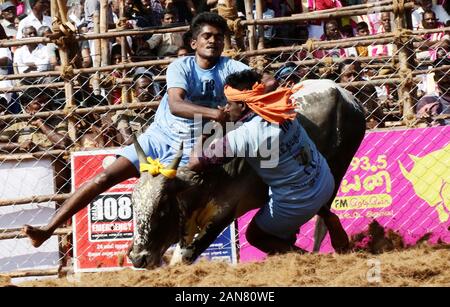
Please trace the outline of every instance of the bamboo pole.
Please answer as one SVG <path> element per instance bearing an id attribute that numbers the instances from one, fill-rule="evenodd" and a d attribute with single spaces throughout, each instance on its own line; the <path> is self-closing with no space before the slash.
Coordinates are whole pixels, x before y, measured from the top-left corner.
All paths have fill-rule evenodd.
<path id="1" fill-rule="evenodd" d="M 73 109 L 69 115 L 75 114 L 79 115 L 83 115 L 88 114 L 93 112 L 98 113 L 102 113 L 110 111 L 114 111 L 130 109 L 151 109 L 156 110 L 161 102 L 159 101 L 153 101 L 149 102 L 130 103 L 126 105 L 119 104 L 117 105 L 99 106 L 87 108 L 79 108 Z M 55 111 L 38 112 L 32 115 L 30 114 L 16 114 L 4 115 L 0 116 L 0 120 L 4 121 L 19 120 L 25 120 L 33 118 L 46 118 L 52 116 L 64 116 L 68 114 L 66 111 L 60 110 Z"/>
<path id="2" fill-rule="evenodd" d="M 26 238 L 27 236 L 22 233 L 21 230 L 17 230 L 13 231 L 9 231 L 2 233 L 0 233 L 0 240 L 13 239 Z M 55 230 L 54 235 L 67 235 L 72 234 L 72 228 L 70 227 L 66 227 L 68 228 L 59 228 Z"/>
<path id="3" fill-rule="evenodd" d="M 413 107 L 413 100 L 416 100 L 416 95 L 413 91 L 414 86 L 412 78 L 412 70 L 413 66 L 412 63 L 414 58 L 412 50 L 412 43 L 410 39 L 401 37 L 395 41 L 398 52 L 398 67 L 401 77 L 406 81 L 401 83 L 398 89 L 399 103 L 402 109 L 403 121 L 406 125 L 410 125 L 415 118 Z M 394 12 L 396 29 L 397 31 L 402 32 L 406 26 L 405 12 L 401 0 L 396 0 L 393 2 L 397 3 L 398 9 Z"/>
<path id="4" fill-rule="evenodd" d="M 8 206 L 13 205 L 20 205 L 34 203 L 40 203 L 52 201 L 59 202 L 59 201 L 63 201 L 69 198 L 72 194 L 68 193 L 69 194 L 60 194 L 44 195 L 28 197 L 12 199 L 2 200 L 0 200 L 0 207 Z"/>
<path id="5" fill-rule="evenodd" d="M 103 72 L 117 70 L 122 70 L 135 67 L 137 65 L 142 66 L 163 65 L 167 65 L 177 59 L 175 58 L 169 58 L 171 59 L 157 60 L 151 60 L 134 63 L 124 63 L 115 65 L 111 65 L 104 67 L 98 68 L 100 69 L 94 68 L 74 69 L 74 74 L 78 74 L 87 73 L 85 74 L 94 73 L 101 70 Z M 61 72 L 57 71 L 48 71 L 44 72 L 37 72 L 26 74 L 20 74 L 8 75 L 0 76 L 0 81 L 7 80 L 12 80 L 25 78 L 29 77 L 32 78 L 54 76 L 59 76 Z M 394 56 L 392 57 L 351 57 L 345 58 L 361 61 L 375 61 L 373 62 L 384 60 L 395 59 L 398 57 Z M 294 62 L 301 64 L 309 65 L 315 62 L 315 64 L 325 62 L 324 60 L 316 59 L 311 60 L 295 61 Z M 283 49 L 275 49 L 273 48 L 261 50 L 258 52 L 263 52 L 268 49 L 268 54 L 273 52 L 275 50 L 279 50 L 282 52 L 293 50 L 291 46 L 289 50 Z M 280 67 L 286 63 L 275 63 L 270 65 L 273 67 Z M 332 59 L 333 61 L 340 62 L 344 60 L 342 57 L 338 59 Z M 158 80 L 158 76 L 154 78 Z M 37 87 L 40 85 L 36 85 Z"/>
<path id="6" fill-rule="evenodd" d="M 121 37 L 121 61 L 122 63 L 126 63 L 128 62 L 127 53 L 127 47 L 128 41 L 127 43 L 126 37 Z M 124 84 L 123 84 L 121 88 L 121 102 L 126 104 L 129 103 L 128 87 Z M 125 0 L 120 0 L 119 5 L 119 17 L 121 20 L 125 18 L 124 14 Z M 122 78 L 126 78 L 127 76 L 127 70 L 125 67 L 122 71 Z"/>
<path id="7" fill-rule="evenodd" d="M 331 13 L 339 11 L 350 11 L 358 9 L 371 8 L 375 8 L 386 5 L 390 5 L 393 4 L 393 0 L 386 0 L 384 1 L 378 1 L 370 3 L 361 4 L 348 6 L 341 7 L 336 9 L 336 8 L 321 10 L 318 12 L 323 13 Z M 303 16 L 312 14 L 316 14 L 317 11 L 313 11 L 311 12 L 306 12 L 298 14 L 294 14 L 291 16 Z"/>
<path id="8" fill-rule="evenodd" d="M 57 89 L 63 87 L 65 83 L 63 82 L 54 82 L 56 83 L 45 84 L 41 84 L 21 85 L 1 88 L 0 89 L 0 93 L 7 93 L 24 91 L 24 90 L 32 88 L 42 88 Z"/>
<path id="9" fill-rule="evenodd" d="M 257 49 L 262 50 L 260 49 L 264 49 L 264 25 L 258 25 L 258 42 Z M 256 0 L 256 19 L 261 20 L 263 19 L 263 5 L 262 1 L 264 0 Z"/>
<path id="10" fill-rule="evenodd" d="M 70 267 L 61 267 L 63 268 L 53 269 L 31 270 L 25 270 L 3 273 L 0 275 L 6 276 L 12 278 L 21 278 L 25 277 L 42 276 L 48 276 L 64 274 L 65 274 L 74 270 Z"/>
<path id="11" fill-rule="evenodd" d="M 370 13 L 392 11 L 392 6 L 386 6 L 384 7 L 374 8 L 370 10 L 354 10 L 356 11 L 338 9 L 333 15 L 327 14 L 321 14 L 319 10 L 313 15 L 307 15 L 303 14 L 300 16 L 280 17 L 269 19 L 255 20 L 252 18 L 241 22 L 241 25 L 245 26 L 256 25 L 268 25 L 290 23 L 290 22 L 295 23 L 302 21 L 346 17 L 357 15 L 362 15 Z M 140 36 L 148 34 L 182 32 L 186 31 L 190 28 L 186 26 L 181 27 L 167 28 L 154 29 L 156 28 L 147 28 L 123 31 L 116 31 L 112 30 L 106 33 L 91 33 L 79 34 L 75 36 L 75 40 L 87 40 L 111 38 L 126 36 Z M 0 40 L 0 47 L 9 47 L 26 45 L 32 43 L 49 43 L 54 41 L 53 39 L 46 37 L 40 38 L 29 38 L 17 40 Z M 444 31 L 449 31 L 450 27 L 443 27 L 445 28 L 436 29 L 413 31 L 409 32 L 412 34 L 424 34 Z M 410 3 L 405 4 L 405 8 L 412 8 L 414 4 Z"/>
<path id="12" fill-rule="evenodd" d="M 355 39 L 348 39 L 340 41 L 339 40 L 325 41 L 320 41 L 314 42 L 314 49 L 322 49 L 343 48 L 359 46 L 368 46 L 374 44 L 388 44 L 394 42 L 394 36 L 389 38 L 365 39 L 358 41 L 353 40 Z M 258 55 L 269 54 L 274 54 L 284 52 L 288 52 L 299 51 L 304 49 L 307 50 L 310 45 L 304 44 L 300 45 L 295 45 L 283 47 L 268 48 L 261 50 L 247 51 L 240 53 L 240 57 L 250 57 Z"/>
<path id="13" fill-rule="evenodd" d="M 284 17 L 280 17 L 269 19 L 259 19 L 242 21 L 241 25 L 262 25 L 260 24 L 270 25 L 292 23 L 296 23 L 304 21 L 335 19 L 345 17 L 364 15 L 374 13 L 389 12 L 393 12 L 393 5 L 387 5 L 385 6 L 377 7 L 361 9 L 353 10 L 344 10 L 338 9 L 333 12 L 327 13 L 322 13 L 322 11 L 315 11 L 314 13 L 302 14 L 296 16 Z M 413 8 L 415 4 L 411 3 L 405 4 L 405 8 Z"/>
<path id="14" fill-rule="evenodd" d="M 100 0 L 100 33 L 107 33 L 108 31 L 108 22 L 107 18 L 108 6 L 108 0 Z M 106 37 L 101 40 L 101 65 L 99 66 L 107 66 L 109 63 L 110 58 L 109 55 L 109 41 Z"/>
<path id="15" fill-rule="evenodd" d="M 93 86 L 93 90 L 95 95 L 100 95 L 99 74 L 98 68 L 100 67 L 101 61 L 101 56 L 100 58 L 101 50 L 101 45 L 102 41 L 100 39 L 96 39 L 93 43 L 95 56 L 93 60 L 93 68 L 95 69 L 94 73 Z M 93 16 L 94 28 L 94 32 L 98 34 L 99 32 L 100 34 L 100 15 L 99 11 L 95 11 Z"/>
<path id="16" fill-rule="evenodd" d="M 254 25 L 248 25 L 248 35 L 249 47 L 251 51 L 256 50 L 256 40 L 255 34 L 256 30 Z M 254 19 L 253 14 L 253 0 L 245 0 L 245 4 L 246 18 L 248 20 L 252 20 Z"/>
<path id="17" fill-rule="evenodd" d="M 333 61 L 333 63 L 340 63 L 344 61 L 345 60 L 349 60 L 358 61 L 362 63 L 367 63 L 365 62 L 374 63 L 388 61 L 392 61 L 395 57 L 396 56 L 390 57 L 392 56 L 385 56 L 381 57 L 357 57 L 335 58 L 331 58 L 331 61 Z M 330 60 L 318 59 L 310 59 L 312 60 L 292 61 L 288 61 L 294 63 L 298 66 L 307 66 L 311 65 L 324 64 L 328 65 L 329 61 Z M 279 63 L 274 63 L 269 65 L 270 68 L 279 68 L 287 63 L 285 62 L 277 62 Z"/>
<path id="18" fill-rule="evenodd" d="M 69 154 L 69 151 L 63 150 L 48 150 L 46 151 L 42 151 L 33 153 L 11 154 L 4 154 L 0 155 L 0 162 L 9 161 L 17 161 L 28 160 L 32 159 L 35 160 L 50 157 L 54 158 L 55 156 L 59 157 L 63 157 L 68 154 Z"/>

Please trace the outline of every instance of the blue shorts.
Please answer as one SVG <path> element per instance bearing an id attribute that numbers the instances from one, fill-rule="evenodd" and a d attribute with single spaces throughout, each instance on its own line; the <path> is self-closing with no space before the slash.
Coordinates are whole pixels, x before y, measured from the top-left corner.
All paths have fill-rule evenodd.
<path id="1" fill-rule="evenodd" d="M 174 157 L 177 153 L 179 149 L 171 147 L 166 141 L 168 139 L 163 134 L 156 129 L 153 123 L 145 132 L 138 137 L 138 142 L 141 146 L 146 156 L 147 157 L 151 157 L 153 159 L 159 159 L 162 164 L 167 165 L 171 163 Z M 118 155 L 126 158 L 135 165 L 136 168 L 139 172 L 139 159 L 133 143 L 121 149 L 117 154 Z M 180 166 L 188 164 L 191 148 L 184 147 L 182 160 Z"/>
<path id="2" fill-rule="evenodd" d="M 320 177 L 315 184 L 320 185 L 318 191 L 313 195 L 308 195 L 304 197 L 297 203 L 286 197 L 277 201 L 270 188 L 269 192 L 270 199 L 268 203 L 256 213 L 254 220 L 258 227 L 265 232 L 286 240 L 290 239 L 294 235 L 298 233 L 300 227 L 311 219 L 317 214 L 321 207 L 327 204 L 331 197 L 334 191 L 335 185 L 334 179 L 327 165 L 325 172 L 321 173 Z"/>

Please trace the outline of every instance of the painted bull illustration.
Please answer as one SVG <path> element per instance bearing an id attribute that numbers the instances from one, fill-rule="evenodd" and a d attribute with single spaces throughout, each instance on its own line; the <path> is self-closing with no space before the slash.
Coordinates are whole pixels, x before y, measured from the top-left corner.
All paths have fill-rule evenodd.
<path id="1" fill-rule="evenodd" d="M 440 222 L 445 222 L 449 220 L 450 206 L 450 143 L 441 149 L 428 154 L 423 157 L 409 156 L 414 162 L 413 168 L 408 172 L 399 160 L 399 166 L 403 175 L 413 186 L 415 193 L 437 211 Z"/>
<path id="2" fill-rule="evenodd" d="M 163 255 L 171 245 L 179 242 L 181 259 L 188 263 L 193 262 L 233 220 L 252 209 L 262 207 L 268 200 L 268 188 L 251 168 L 241 159 L 235 159 L 226 165 L 212 169 L 202 174 L 195 173 L 184 167 L 179 167 L 181 152 L 169 168 L 178 170 L 175 178 L 170 179 L 162 175 L 153 176 L 148 173 L 142 173 L 132 196 L 136 222 L 135 237 L 129 251 L 129 257 L 135 267 L 150 268 L 160 265 Z M 293 95 L 298 104 L 298 118 L 308 133 L 328 162 L 336 182 L 340 183 L 365 134 L 365 117 L 363 109 L 350 93 L 336 85 L 332 80 L 309 80 L 302 82 L 301 90 Z M 316 227 L 315 240 L 315 249 L 318 249 L 326 233 L 326 228 L 319 217 Z M 146 162 L 144 154 L 138 143 L 134 142 L 142 164 Z M 338 183 L 335 189 L 335 195 L 339 187 Z"/>

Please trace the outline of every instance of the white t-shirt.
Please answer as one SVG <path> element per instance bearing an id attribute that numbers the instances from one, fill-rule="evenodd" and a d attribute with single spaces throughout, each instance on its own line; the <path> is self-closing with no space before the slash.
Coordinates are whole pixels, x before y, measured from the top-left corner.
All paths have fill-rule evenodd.
<path id="1" fill-rule="evenodd" d="M 423 28 L 422 23 L 423 15 L 424 11 L 422 7 L 419 7 L 419 8 L 415 10 L 411 13 L 412 17 L 412 22 L 413 30 L 421 29 Z M 432 7 L 432 11 L 434 11 L 439 22 L 443 23 L 445 24 L 449 19 L 450 21 L 450 16 L 447 12 L 443 7 L 442 5 L 433 5 Z"/>
<path id="2" fill-rule="evenodd" d="M 19 73 L 23 73 L 28 68 L 27 63 L 34 63 L 37 67 L 37 71 L 45 71 L 50 70 L 50 62 L 49 53 L 46 45 L 38 44 L 36 48 L 30 52 L 28 46 L 23 46 L 16 50 L 14 58 L 14 63 L 17 64 L 18 69 Z"/>
<path id="3" fill-rule="evenodd" d="M 8 48 L 0 48 L 0 58 L 5 58 L 5 57 L 12 61 L 12 57 L 11 52 Z M 1 81 L 0 82 L 0 88 L 5 88 L 10 87 L 13 85 L 11 80 L 3 80 Z M 0 97 L 2 97 L 6 99 L 7 103 L 9 103 L 11 99 L 11 93 L 0 93 Z M 3 67 L 0 67 L 0 75 L 8 75 L 8 69 Z"/>
<path id="4" fill-rule="evenodd" d="M 52 27 L 52 20 L 50 16 L 43 16 L 43 18 L 42 22 L 36 17 L 32 11 L 31 11 L 29 15 L 25 18 L 19 22 L 16 38 L 19 39 L 23 37 L 22 32 L 25 27 L 32 26 L 36 29 L 36 32 L 42 26 L 47 26 Z"/>

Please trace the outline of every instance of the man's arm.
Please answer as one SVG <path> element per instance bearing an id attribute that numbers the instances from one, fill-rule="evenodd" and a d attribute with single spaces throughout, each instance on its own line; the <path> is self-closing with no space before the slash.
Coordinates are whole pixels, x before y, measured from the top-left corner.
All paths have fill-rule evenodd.
<path id="1" fill-rule="evenodd" d="M 36 119 L 36 120 L 32 122 L 32 124 L 38 127 L 47 137 L 54 145 L 56 148 L 63 149 L 67 148 L 70 144 L 71 143 L 67 135 L 64 135 L 60 133 L 58 133 L 54 131 L 55 129 L 48 126 L 41 120 L 43 119 Z"/>
<path id="2" fill-rule="evenodd" d="M 227 114 L 221 109 L 215 109 L 196 105 L 190 102 L 186 98 L 186 91 L 181 88 L 169 88 L 168 91 L 168 101 L 170 110 L 173 115 L 185 118 L 193 119 L 195 115 L 196 116 L 202 116 L 203 119 L 209 120 L 213 120 L 221 123 L 225 122 L 227 118 Z"/>

